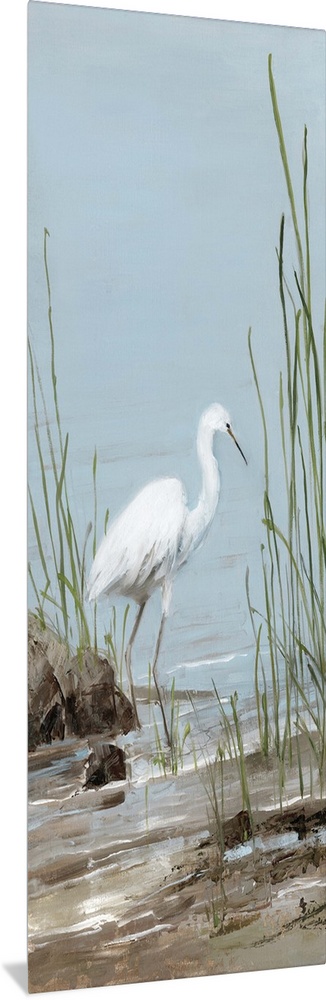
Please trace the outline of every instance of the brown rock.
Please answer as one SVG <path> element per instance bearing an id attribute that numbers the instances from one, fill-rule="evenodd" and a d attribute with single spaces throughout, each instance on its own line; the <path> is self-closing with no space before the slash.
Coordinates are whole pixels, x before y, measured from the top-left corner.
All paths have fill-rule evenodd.
<path id="1" fill-rule="evenodd" d="M 100 742 L 96 744 L 91 752 L 90 757 L 87 763 L 86 788 L 101 786 L 112 781 L 124 780 L 126 776 L 125 756 L 122 749 L 112 744 Z"/>
<path id="2" fill-rule="evenodd" d="M 42 629 L 34 615 L 29 615 L 28 628 L 28 701 L 29 723 L 29 749 L 33 749 L 42 742 L 50 742 L 55 738 L 63 739 L 65 734 L 83 736 L 108 730 L 110 737 L 131 731 L 135 724 L 133 708 L 127 697 L 116 687 L 113 664 L 106 658 L 89 649 L 71 659 L 66 644 L 60 641 L 49 628 Z"/>

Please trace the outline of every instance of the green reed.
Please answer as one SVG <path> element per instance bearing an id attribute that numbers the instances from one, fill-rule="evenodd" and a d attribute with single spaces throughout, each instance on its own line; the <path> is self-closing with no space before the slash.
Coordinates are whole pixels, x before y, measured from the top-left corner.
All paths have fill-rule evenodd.
<path id="1" fill-rule="evenodd" d="M 326 322 L 321 343 L 312 312 L 311 261 L 308 202 L 308 140 L 306 126 L 303 135 L 301 212 L 303 235 L 301 231 L 272 69 L 271 55 L 268 62 L 270 92 L 295 240 L 297 263 L 292 275 L 290 266 L 286 264 L 286 225 L 282 214 L 277 252 L 278 282 L 284 350 L 284 367 L 279 376 L 278 395 L 281 461 L 277 468 L 278 484 L 270 473 L 268 423 L 253 352 L 250 329 L 248 339 L 249 352 L 263 430 L 265 485 L 262 522 L 265 529 L 265 541 L 261 548 L 261 563 L 264 600 L 264 611 L 251 607 L 248 574 L 246 583 L 248 600 L 256 643 L 255 685 L 261 748 L 265 757 L 271 745 L 275 748 L 280 764 L 280 787 L 284 782 L 285 761 L 292 763 L 292 737 L 304 734 L 316 757 L 321 781 L 325 760 L 326 713 L 325 687 L 326 673 L 326 635 L 325 612 L 326 586 L 326 557 L 324 455 L 326 431 Z M 286 524 L 279 524 L 276 515 L 277 495 L 283 488 L 286 499 L 287 515 Z M 271 691 L 268 690 L 261 650 L 263 640 L 267 640 L 271 671 Z M 311 729 L 318 733 L 317 745 L 311 736 Z M 257 614 L 260 618 L 259 630 L 255 624 Z"/>

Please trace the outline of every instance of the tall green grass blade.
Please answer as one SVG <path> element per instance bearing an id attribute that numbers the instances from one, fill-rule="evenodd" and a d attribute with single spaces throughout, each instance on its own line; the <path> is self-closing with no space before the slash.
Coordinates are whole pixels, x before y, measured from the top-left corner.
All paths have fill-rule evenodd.
<path id="1" fill-rule="evenodd" d="M 121 644 L 120 665 L 119 671 L 120 675 L 120 685 L 122 689 L 122 678 L 123 668 L 125 649 L 125 644 L 126 630 L 127 620 L 130 608 L 130 604 L 127 604 L 124 613 L 123 617 L 122 634 Z"/>
<path id="2" fill-rule="evenodd" d="M 50 234 L 46 227 L 44 229 L 44 241 L 43 248 L 44 264 L 48 297 L 48 316 L 51 350 L 51 374 L 57 426 L 58 430 L 61 456 L 63 459 L 63 442 L 59 410 L 57 390 L 57 380 L 55 364 L 55 347 L 53 326 L 52 319 L 52 312 L 51 289 L 47 257 L 47 241 L 50 236 Z"/>
<path id="3" fill-rule="evenodd" d="M 248 337 L 248 344 L 251 364 L 257 393 L 258 397 L 261 415 L 263 429 L 264 443 L 264 457 L 265 479 L 265 489 L 268 494 L 269 488 L 269 469 L 268 446 L 268 440 L 267 427 L 263 402 L 259 384 L 254 359 L 251 343 L 251 328 L 249 328 Z"/>
<path id="4" fill-rule="evenodd" d="M 50 585 L 50 579 L 48 573 L 46 560 L 42 543 L 41 538 L 41 534 L 39 528 L 38 520 L 33 500 L 32 494 L 30 488 L 28 488 L 28 493 L 30 501 L 34 528 L 38 549 L 42 567 L 47 585 Z"/>
<path id="5" fill-rule="evenodd" d="M 34 414 L 34 430 L 38 457 L 41 476 L 42 490 L 47 522 L 52 554 L 56 573 L 58 569 L 56 550 L 54 539 L 52 523 L 51 511 L 48 493 L 46 474 L 41 442 L 39 427 L 39 417 L 36 393 L 35 368 L 33 354 L 30 342 L 28 340 L 28 346 L 32 386 L 32 390 Z"/>
<path id="6" fill-rule="evenodd" d="M 288 401 L 290 417 L 290 425 L 293 429 L 293 406 L 292 395 L 291 372 L 291 356 L 288 325 L 284 287 L 283 268 L 284 229 L 284 215 L 282 215 L 280 228 L 279 247 L 278 262 L 279 260 L 279 288 L 283 319 L 283 323 L 286 352 L 287 382 Z"/>
<path id="7" fill-rule="evenodd" d="M 254 673 L 255 681 L 255 688 L 257 715 L 261 749 L 264 756 L 268 756 L 268 709 L 267 688 L 265 671 L 261 651 L 262 622 L 259 626 L 258 631 L 256 629 L 253 610 L 250 599 L 249 582 L 249 568 L 247 567 L 245 580 L 246 584 L 246 591 L 248 607 L 256 645 Z M 263 684 L 263 692 L 261 695 L 259 684 L 259 666 L 261 672 Z M 264 727 L 262 724 L 260 704 L 260 698 L 262 702 L 262 708 L 264 720 Z"/>
<path id="8" fill-rule="evenodd" d="M 241 728 L 237 710 L 238 696 L 236 691 L 230 699 L 234 722 L 237 740 L 238 752 L 239 772 L 240 776 L 242 793 L 243 808 L 247 809 L 251 822 L 251 827 L 253 824 L 253 820 L 250 796 L 247 777 L 244 749 Z"/>
<path id="9" fill-rule="evenodd" d="M 79 616 L 82 630 L 82 647 L 87 646 L 91 647 L 89 628 L 83 605 L 76 590 L 73 585 L 67 577 L 59 573 L 59 580 L 71 594 L 74 600 L 75 608 Z"/>
<path id="10" fill-rule="evenodd" d="M 286 437 L 285 431 L 284 408 L 283 378 L 281 371 L 280 375 L 279 388 L 279 411 L 280 415 L 281 437 L 283 460 L 285 476 L 286 494 L 287 492 L 288 504 L 289 504 L 290 491 L 289 482 L 288 462 L 287 458 Z"/>
<path id="11" fill-rule="evenodd" d="M 81 598 L 84 600 L 85 589 L 86 583 L 86 551 L 88 540 L 92 531 L 92 522 L 89 522 L 86 529 L 84 542 L 82 552 L 80 583 Z"/>
<path id="12" fill-rule="evenodd" d="M 308 193 L 308 187 L 307 183 L 308 177 L 308 159 L 307 136 L 307 128 L 305 125 L 304 132 L 303 155 L 303 196 L 304 214 L 305 236 L 305 242 L 306 258 L 305 265 L 306 277 L 307 299 L 308 309 L 311 314 L 311 275 L 310 252 L 309 227 Z"/>
<path id="13" fill-rule="evenodd" d="M 310 633 L 313 634 L 313 627 L 309 611 L 305 589 L 297 562 L 288 542 L 283 532 L 268 518 L 264 518 L 263 523 L 268 529 L 270 531 L 274 531 L 276 535 L 280 538 L 288 554 L 290 562 L 295 570 L 296 578 L 301 593 L 302 599 L 305 609 L 307 619 L 309 626 Z"/>
<path id="14" fill-rule="evenodd" d="M 300 271 L 303 276 L 304 271 L 303 254 L 298 222 L 293 188 L 287 155 L 282 123 L 277 98 L 272 66 L 272 54 L 269 54 L 268 61 L 268 65 L 270 92 L 275 123 L 279 141 L 279 145 L 284 172 L 291 211 L 296 240 L 298 256 L 300 264 Z"/>
<path id="15" fill-rule="evenodd" d="M 46 622 L 44 614 L 44 596 L 41 602 L 41 595 L 35 581 L 30 563 L 28 563 L 28 572 L 32 585 L 36 598 L 37 604 L 36 613 L 37 611 L 37 616 L 42 628 L 45 629 L 46 625 Z M 47 583 L 44 590 L 45 595 L 47 594 L 49 583 Z"/>

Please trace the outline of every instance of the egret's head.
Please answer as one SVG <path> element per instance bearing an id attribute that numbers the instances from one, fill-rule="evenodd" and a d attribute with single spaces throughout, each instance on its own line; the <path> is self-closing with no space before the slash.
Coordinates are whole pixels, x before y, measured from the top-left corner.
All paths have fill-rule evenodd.
<path id="1" fill-rule="evenodd" d="M 214 434 L 217 431 L 228 431 L 231 426 L 231 419 L 227 410 L 219 403 L 213 403 L 203 414 L 202 419 L 204 426 L 208 427 Z"/>
<path id="2" fill-rule="evenodd" d="M 226 409 L 219 403 L 214 403 L 204 412 L 201 419 L 203 426 L 209 428 L 214 433 L 218 431 L 225 432 L 232 438 L 247 465 L 247 461 L 235 437 L 232 427 L 230 415 Z"/>

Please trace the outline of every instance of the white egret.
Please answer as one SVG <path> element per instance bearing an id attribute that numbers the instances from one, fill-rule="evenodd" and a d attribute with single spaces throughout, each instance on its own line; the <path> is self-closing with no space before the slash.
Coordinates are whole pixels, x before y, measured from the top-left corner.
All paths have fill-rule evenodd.
<path id="1" fill-rule="evenodd" d="M 146 604 L 156 588 L 160 587 L 162 592 L 162 613 L 152 666 L 152 673 L 161 709 L 165 733 L 170 746 L 170 738 L 157 677 L 157 665 L 164 625 L 169 610 L 173 580 L 178 569 L 204 540 L 215 514 L 220 492 L 220 478 L 218 464 L 213 454 L 213 440 L 216 431 L 226 432 L 231 436 L 245 461 L 245 457 L 234 435 L 229 415 L 222 405 L 214 403 L 201 415 L 197 437 L 197 452 L 202 474 L 202 486 L 197 506 L 192 510 L 188 510 L 185 489 L 178 478 L 159 478 L 148 483 L 112 522 L 97 551 L 91 569 L 88 584 L 88 594 L 91 601 L 100 599 L 114 593 L 132 598 L 139 606 L 126 651 L 126 667 L 131 699 L 138 728 L 140 727 L 131 669 L 131 652 Z"/>

